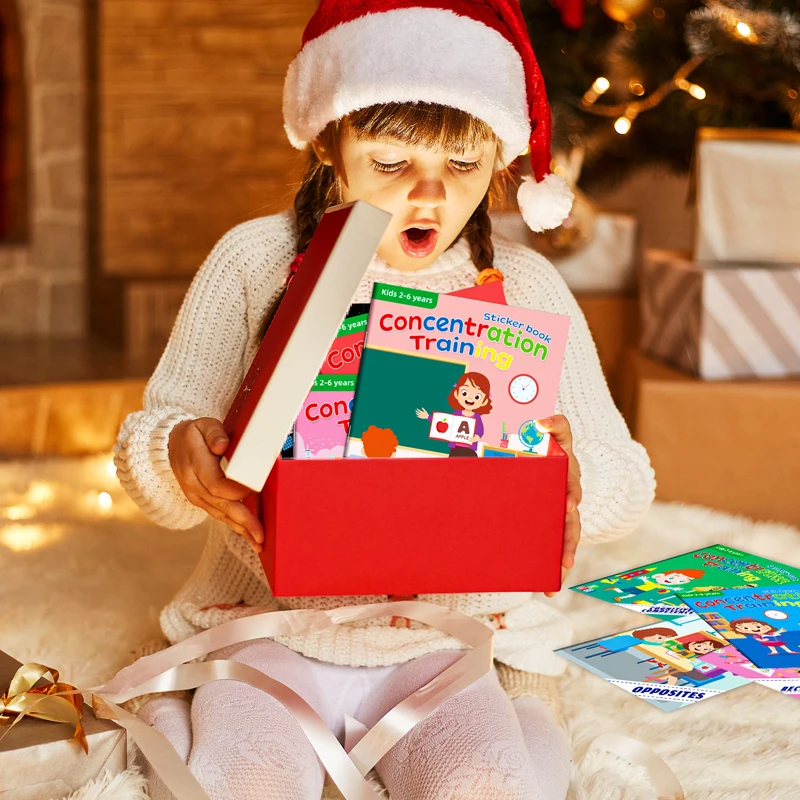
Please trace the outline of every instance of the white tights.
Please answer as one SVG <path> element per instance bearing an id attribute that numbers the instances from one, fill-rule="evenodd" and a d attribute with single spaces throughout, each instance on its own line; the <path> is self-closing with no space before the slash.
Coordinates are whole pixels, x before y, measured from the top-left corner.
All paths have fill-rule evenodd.
<path id="1" fill-rule="evenodd" d="M 571 757 L 566 738 L 544 703 L 532 698 L 508 699 L 494 670 L 449 700 L 404 736 L 378 763 L 375 769 L 394 800 L 564 800 L 567 791 Z M 212 800 L 320 800 L 325 770 L 297 722 L 278 701 L 251 686 L 225 679 L 198 688 L 191 703 L 168 697 L 154 699 L 143 706 L 138 716 L 168 738 Z M 271 640 L 258 640 L 221 649 L 208 658 L 226 658 L 250 665 L 291 687 L 318 712 L 341 742 L 344 738 L 344 714 L 348 714 L 370 728 L 393 706 L 418 689 L 463 655 L 463 651 L 436 652 L 400 665 L 356 668 L 325 663 L 303 656 Z M 151 800 L 171 800 L 173 794 L 149 771 Z"/>

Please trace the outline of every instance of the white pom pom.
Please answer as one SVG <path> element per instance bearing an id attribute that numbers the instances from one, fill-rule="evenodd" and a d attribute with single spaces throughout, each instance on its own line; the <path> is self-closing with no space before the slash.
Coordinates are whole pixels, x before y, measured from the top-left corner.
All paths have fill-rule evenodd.
<path id="1" fill-rule="evenodd" d="M 524 176 L 518 190 L 517 199 L 523 217 L 526 223 L 533 231 L 538 232 L 558 227 L 569 214 L 575 197 L 563 177 L 549 172 L 538 184 L 531 176 Z"/>

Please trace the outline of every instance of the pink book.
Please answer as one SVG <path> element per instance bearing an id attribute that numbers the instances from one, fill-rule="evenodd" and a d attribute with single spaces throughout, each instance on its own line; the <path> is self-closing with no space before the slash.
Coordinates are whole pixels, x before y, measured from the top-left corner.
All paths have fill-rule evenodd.
<path id="1" fill-rule="evenodd" d="M 375 284 L 346 450 L 347 457 L 510 457 L 547 454 L 548 436 L 537 429 L 533 420 L 554 414 L 569 325 L 569 317 L 540 311 L 497 305 L 483 300 L 440 294 L 384 284 Z"/>

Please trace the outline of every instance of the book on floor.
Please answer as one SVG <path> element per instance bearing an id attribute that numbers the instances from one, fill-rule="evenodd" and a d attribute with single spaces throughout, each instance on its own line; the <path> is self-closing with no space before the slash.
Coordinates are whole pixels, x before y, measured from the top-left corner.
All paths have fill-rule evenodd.
<path id="1" fill-rule="evenodd" d="M 737 587 L 752 588 L 766 586 L 800 583 L 800 569 L 719 544 L 712 546 L 648 564 L 588 582 L 570 587 L 574 591 L 647 615 L 665 619 L 671 619 L 694 614 L 693 610 L 681 600 L 680 593 L 688 591 L 718 591 Z"/>
<path id="2" fill-rule="evenodd" d="M 793 584 L 726 589 L 721 591 L 693 591 L 682 594 L 681 599 L 697 614 L 722 635 L 753 664 L 762 669 L 787 668 L 800 668 L 800 582 Z"/>
<path id="3" fill-rule="evenodd" d="M 735 659 L 728 662 L 720 655 L 727 651 L 736 651 L 725 639 L 701 618 L 692 615 L 664 622 L 660 620 L 646 626 L 614 635 L 601 637 L 557 650 L 558 654 L 614 685 L 664 711 L 670 711 L 689 705 L 750 683 L 753 678 L 732 669 Z"/>

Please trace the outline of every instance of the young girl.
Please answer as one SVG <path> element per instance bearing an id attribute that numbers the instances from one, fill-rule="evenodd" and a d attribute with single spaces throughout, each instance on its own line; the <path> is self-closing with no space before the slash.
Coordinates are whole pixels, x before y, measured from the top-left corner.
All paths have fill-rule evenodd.
<path id="1" fill-rule="evenodd" d="M 263 528 L 242 502 L 249 490 L 225 478 L 218 462 L 228 443 L 221 423 L 260 342 L 264 324 L 324 211 L 333 204 L 363 199 L 394 214 L 354 300 L 368 303 L 375 281 L 449 293 L 501 272 L 508 303 L 570 316 L 571 322 L 555 417 L 542 421 L 570 455 L 563 569 L 571 569 L 579 536 L 588 541 L 603 542 L 635 529 L 652 500 L 655 482 L 645 449 L 633 441 L 610 397 L 584 317 L 558 272 L 532 249 L 492 235 L 488 207 L 508 177 L 508 166 L 529 146 L 534 176 L 523 181 L 519 196 L 525 220 L 538 229 L 557 226 L 569 212 L 570 194 L 550 171 L 550 120 L 544 87 L 516 0 L 407 0 L 395 2 L 323 0 L 305 31 L 302 50 L 289 68 L 284 95 L 285 127 L 292 144 L 308 153 L 308 169 L 291 210 L 242 224 L 222 237 L 196 275 L 177 318 L 170 340 L 144 394 L 144 409 L 125 419 L 114 454 L 119 478 L 131 496 L 153 520 L 168 528 L 186 529 L 212 517 L 202 562 L 160 618 L 164 633 L 173 643 L 237 617 L 279 609 L 317 608 L 388 601 L 387 596 L 273 598 L 256 554 L 263 539 Z M 393 800 L 497 799 L 552 800 L 566 795 L 571 755 L 564 735 L 544 703 L 531 697 L 508 698 L 494 669 L 415 726 L 376 766 Z M 370 727 L 403 698 L 423 686 L 463 654 L 461 642 L 417 622 L 397 627 L 384 618 L 227 647 L 212 656 L 244 662 L 289 685 L 312 705 L 341 740 L 345 713 Z M 199 687 L 191 701 L 163 696 L 144 704 L 140 716 L 167 736 L 212 799 L 310 800 L 321 796 L 324 767 L 293 717 L 273 697 L 227 679 Z M 496 628 L 494 658 L 516 674 L 560 674 L 564 665 L 552 650 L 571 641 L 566 619 L 531 592 L 418 596 L 419 600 L 454 608 Z M 151 797 L 160 800 L 168 794 L 155 777 Z M 491 547 L 503 547 L 502 534 L 492 536 Z"/>

